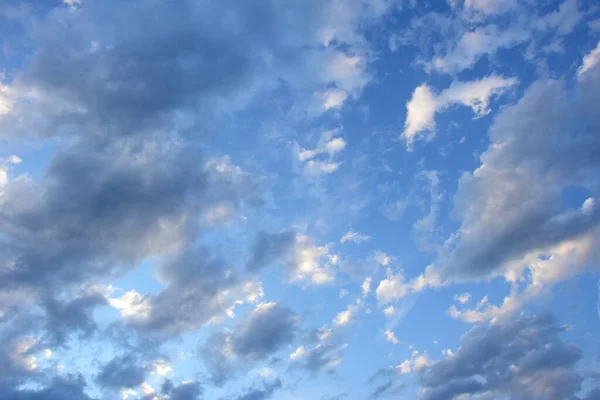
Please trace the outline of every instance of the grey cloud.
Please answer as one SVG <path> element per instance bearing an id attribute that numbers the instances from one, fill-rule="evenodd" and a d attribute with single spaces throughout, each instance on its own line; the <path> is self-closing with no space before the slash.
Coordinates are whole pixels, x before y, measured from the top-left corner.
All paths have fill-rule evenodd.
<path id="1" fill-rule="evenodd" d="M 161 388 L 161 392 L 166 395 L 168 395 L 170 400 L 195 400 L 200 399 L 203 392 L 202 386 L 197 382 L 189 382 L 183 383 L 179 385 L 174 385 L 171 380 L 166 379 Z"/>
<path id="2" fill-rule="evenodd" d="M 285 232 L 272 234 L 264 232 L 257 233 L 250 251 L 250 259 L 245 269 L 251 271 L 256 271 L 266 267 L 277 262 L 284 261 L 293 250 L 296 242 L 296 234 L 293 232 Z"/>
<path id="3" fill-rule="evenodd" d="M 235 371 L 236 367 L 244 363 L 263 359 L 276 352 L 284 345 L 292 342 L 298 332 L 300 319 L 292 310 L 274 303 L 264 303 L 259 305 L 236 324 L 230 333 L 219 332 L 210 336 L 201 349 L 200 353 L 204 361 L 211 369 L 213 381 L 218 385 L 222 385 Z"/>
<path id="4" fill-rule="evenodd" d="M 246 301 L 247 297 L 260 294 L 261 288 L 260 283 L 242 277 L 217 258 L 211 257 L 207 248 L 201 247 L 190 247 L 181 254 L 165 263 L 159 271 L 162 279 L 166 285 L 157 295 L 148 295 L 144 299 L 150 309 L 147 316 L 128 321 L 129 324 L 147 334 L 152 332 L 173 335 L 198 329 L 208 322 L 210 318 L 223 316 L 228 308 L 234 305 L 236 301 Z"/>
<path id="5" fill-rule="evenodd" d="M 293 365 L 302 367 L 309 371 L 314 373 L 319 372 L 330 372 L 343 360 L 343 350 L 346 346 L 345 344 L 333 343 L 321 343 L 309 350 L 306 350 L 305 354 L 296 361 L 294 361 Z"/>
<path id="6" fill-rule="evenodd" d="M 559 335 L 567 329 L 557 325 L 555 318 L 548 316 L 523 316 L 516 319 L 499 319 L 489 324 L 474 327 L 462 337 L 457 352 L 453 355 L 415 371 L 425 389 L 422 398 L 429 400 L 453 399 L 460 395 L 469 395 L 491 393 L 517 400 L 560 400 L 574 397 L 580 387 L 582 379 L 575 366 L 581 357 L 581 351 L 575 346 L 563 343 Z"/>
<path id="7" fill-rule="evenodd" d="M 200 229 L 199 220 L 203 212 L 216 205 L 228 207 L 233 213 L 245 205 L 253 209 L 261 194 L 261 179 L 245 172 L 233 165 L 227 158 L 205 159 L 197 151 L 174 148 L 160 149 L 152 142 L 120 141 L 106 146 L 95 144 L 80 144 L 58 154 L 50 166 L 45 180 L 38 184 L 25 179 L 13 180 L 4 187 L 3 206 L 0 212 L 0 227 L 5 238 L 0 245 L 0 251 L 8 268 L 0 268 L 0 291 L 31 290 L 52 298 L 54 293 L 71 285 L 115 275 L 136 266 L 138 262 L 147 257 L 172 253 L 188 246 Z"/>
<path id="8" fill-rule="evenodd" d="M 0 399 L 3 400 L 93 400 L 85 392 L 85 382 L 81 376 L 69 376 L 65 377 L 55 378 L 47 386 L 39 390 L 24 389 L 20 390 L 14 390 L 10 389 L 4 390 L 0 387 Z"/>
<path id="9" fill-rule="evenodd" d="M 25 72 L 17 76 L 15 86 L 23 95 L 34 90 L 38 96 L 15 103 L 13 116 L 5 118 L 2 131 L 12 135 L 23 130 L 45 136 L 82 134 L 81 127 L 88 133 L 127 135 L 162 127 L 170 131 L 199 133 L 208 129 L 215 115 L 243 107 L 258 91 L 274 89 L 282 80 L 288 82 L 287 87 L 311 93 L 333 83 L 351 92 L 358 92 L 369 81 L 363 67 L 359 78 L 332 77 L 323 72 L 322 66 L 338 54 L 335 50 L 321 48 L 322 39 L 318 33 L 327 28 L 335 32 L 338 42 L 366 58 L 368 54 L 364 40 L 357 32 L 363 24 L 381 18 L 381 11 L 360 0 L 348 4 L 346 24 L 333 23 L 329 17 L 330 2 L 312 0 L 307 4 L 285 3 L 269 0 L 206 2 L 199 3 L 189 0 L 174 2 L 136 0 L 125 3 L 115 0 L 99 2 L 86 2 L 76 13 L 66 8 L 49 13 L 34 32 L 35 50 Z"/>
<path id="10" fill-rule="evenodd" d="M 567 90 L 563 81 L 543 81 L 534 83 L 517 104 L 500 112 L 489 132 L 492 144 L 481 157 L 481 167 L 473 173 L 467 173 L 460 179 L 457 193 L 454 199 L 454 214 L 461 222 L 454 248 L 439 260 L 443 274 L 447 279 L 463 280 L 480 278 L 502 274 L 505 263 L 518 259 L 531 251 L 539 250 L 588 233 L 600 224 L 600 209 L 596 206 L 587 210 L 567 208 L 561 197 L 563 189 L 573 186 L 581 187 L 593 197 L 598 198 L 600 187 L 596 178 L 600 173 L 600 142 L 599 138 L 600 118 L 592 106 L 600 100 L 600 67 L 587 72 L 584 82 L 577 85 L 575 91 Z"/>
<path id="11" fill-rule="evenodd" d="M 46 324 L 45 328 L 49 338 L 50 344 L 55 346 L 63 344 L 71 333 L 76 332 L 80 332 L 85 336 L 90 335 L 97 327 L 92 314 L 94 308 L 106 304 L 105 297 L 97 293 L 91 293 L 74 299 L 69 301 L 63 301 L 51 298 L 42 302 L 46 312 Z"/>
<path id="12" fill-rule="evenodd" d="M 112 389 L 131 388 L 138 386 L 143 382 L 147 373 L 147 369 L 139 365 L 135 356 L 131 355 L 119 357 L 114 358 L 103 367 L 97 377 L 96 381 L 103 387 Z"/>
<path id="13" fill-rule="evenodd" d="M 276 379 L 273 383 L 266 383 L 264 389 L 253 389 L 244 394 L 239 396 L 234 399 L 236 400 L 266 400 L 272 397 L 276 390 L 281 389 L 282 384 L 280 379 Z"/>

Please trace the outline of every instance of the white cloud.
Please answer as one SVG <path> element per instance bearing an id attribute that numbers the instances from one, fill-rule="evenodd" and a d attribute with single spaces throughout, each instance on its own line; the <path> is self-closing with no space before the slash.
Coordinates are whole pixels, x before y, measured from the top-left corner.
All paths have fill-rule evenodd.
<path id="1" fill-rule="evenodd" d="M 426 64 L 428 68 L 438 71 L 453 74 L 472 67 L 483 55 L 493 54 L 498 50 L 502 48 L 509 48 L 525 41 L 530 38 L 531 33 L 519 26 L 502 29 L 495 25 L 491 24 L 489 25 L 481 26 L 472 31 L 465 32 L 455 45 L 444 56 L 434 58 L 430 63 Z"/>
<path id="2" fill-rule="evenodd" d="M 157 360 L 152 363 L 152 366 L 154 370 L 157 374 L 161 376 L 165 376 L 169 374 L 169 373 L 173 371 L 172 367 L 165 361 L 163 360 Z"/>
<path id="3" fill-rule="evenodd" d="M 436 96 L 428 85 L 422 84 L 414 90 L 411 99 L 406 103 L 407 114 L 402 135 L 407 144 L 407 147 L 411 148 L 412 144 L 421 132 L 432 132 L 435 128 L 435 114 L 439 107 Z"/>
<path id="4" fill-rule="evenodd" d="M 116 297 L 108 298 L 108 303 L 113 307 L 120 311 L 120 314 L 124 317 L 129 317 L 135 319 L 139 319 L 144 320 L 150 316 L 152 309 L 149 299 L 134 290 L 130 290 L 120 297 Z"/>
<path id="5" fill-rule="evenodd" d="M 347 143 L 343 138 L 334 136 L 339 133 L 341 129 L 335 129 L 333 130 L 324 132 L 321 136 L 316 148 L 312 149 L 304 149 L 296 144 L 295 150 L 297 158 L 304 166 L 304 174 L 310 176 L 318 176 L 330 174 L 334 172 L 340 167 L 341 162 L 335 162 L 335 157 L 346 148 Z M 314 159 L 325 154 L 329 157 L 318 159 Z"/>
<path id="6" fill-rule="evenodd" d="M 454 300 L 460 303 L 461 304 L 465 304 L 470 301 L 470 300 L 472 296 L 470 293 L 462 293 L 454 296 Z"/>
<path id="7" fill-rule="evenodd" d="M 463 105 L 471 108 L 476 118 L 482 117 L 490 112 L 489 102 L 492 97 L 500 95 L 519 82 L 514 78 L 506 78 L 496 75 L 491 75 L 476 81 L 462 82 L 456 81 L 437 96 L 428 85 L 422 84 L 416 88 L 406 106 L 407 114 L 402 137 L 405 141 L 408 149 L 412 148 L 414 141 L 422 137 L 428 140 L 432 138 L 436 127 L 435 114 L 455 105 Z"/>
<path id="8" fill-rule="evenodd" d="M 357 299 L 355 303 L 351 304 L 343 311 L 339 312 L 333 320 L 333 326 L 336 327 L 346 326 L 347 325 L 354 320 L 361 304 L 360 299 Z"/>
<path id="9" fill-rule="evenodd" d="M 425 271 L 411 281 L 407 281 L 404 276 L 402 269 L 395 275 L 392 270 L 388 268 L 386 278 L 380 282 L 376 290 L 377 301 L 381 304 L 386 304 L 405 297 L 409 294 L 422 291 L 427 288 L 434 287 L 438 287 L 444 284 L 440 276 L 433 266 L 428 266 Z"/>
<path id="10" fill-rule="evenodd" d="M 344 104 L 348 97 L 348 93 L 344 90 L 339 89 L 335 88 L 336 89 L 330 89 L 326 91 L 322 94 L 323 104 L 322 106 L 325 111 L 332 109 L 340 109 Z"/>
<path id="11" fill-rule="evenodd" d="M 292 353 L 291 353 L 289 358 L 292 360 L 296 360 L 304 356 L 306 352 L 305 348 L 304 346 L 300 346 Z"/>
<path id="12" fill-rule="evenodd" d="M 311 160 L 306 163 L 304 171 L 305 171 L 306 175 L 310 176 L 314 176 L 327 175 L 332 173 L 336 171 L 340 167 L 341 163 L 334 162 L 320 161 Z"/>
<path id="13" fill-rule="evenodd" d="M 365 297 L 370 293 L 371 289 L 372 278 L 370 277 L 366 277 L 361 286 L 362 297 L 364 298 Z"/>
<path id="14" fill-rule="evenodd" d="M 367 235 L 363 235 L 357 232 L 351 231 L 350 231 L 343 235 L 344 236 L 340 239 L 340 243 L 351 242 L 357 243 L 357 244 L 371 240 L 371 237 Z"/>
<path id="15" fill-rule="evenodd" d="M 394 332 L 388 329 L 388 330 L 385 331 L 385 336 L 387 341 L 395 345 L 398 344 L 398 340 L 396 337 Z"/>
<path id="16" fill-rule="evenodd" d="M 10 113 L 12 109 L 11 92 L 11 87 L 4 85 L 0 82 L 0 117 Z"/>
<path id="17" fill-rule="evenodd" d="M 413 372 L 417 371 L 430 365 L 431 363 L 427 351 L 422 354 L 415 350 L 412 354 L 410 359 L 408 359 L 403 362 L 395 367 L 394 367 L 397 373 L 403 375 Z"/>
<path id="18" fill-rule="evenodd" d="M 0 158 L 0 188 L 8 183 L 9 178 L 8 173 L 9 169 L 11 165 L 19 165 L 22 161 L 17 155 L 12 155 L 6 158 Z M 1 196 L 1 191 L 0 194 Z"/>
<path id="19" fill-rule="evenodd" d="M 384 313 L 386 316 L 387 317 L 392 317 L 395 313 L 395 309 L 393 305 L 390 305 L 384 309 Z"/>
<path id="20" fill-rule="evenodd" d="M 334 266 L 336 258 L 329 253 L 330 246 L 313 246 L 311 239 L 307 236 L 301 235 L 297 235 L 295 245 L 292 275 L 290 280 L 308 280 L 315 284 L 321 285 L 333 282 L 335 275 Z"/>
<path id="21" fill-rule="evenodd" d="M 380 251 L 376 251 L 373 253 L 373 257 L 376 262 L 383 266 L 388 266 L 394 259 L 394 257 L 388 255 Z"/>
<path id="22" fill-rule="evenodd" d="M 578 70 L 578 74 L 580 77 L 588 71 L 592 69 L 600 63 L 600 41 L 597 45 L 591 52 L 584 56 L 582 64 Z"/>

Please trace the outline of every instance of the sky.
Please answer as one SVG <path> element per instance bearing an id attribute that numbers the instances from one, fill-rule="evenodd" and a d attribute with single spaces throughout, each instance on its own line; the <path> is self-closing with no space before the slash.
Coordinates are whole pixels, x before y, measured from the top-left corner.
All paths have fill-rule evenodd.
<path id="1" fill-rule="evenodd" d="M 600 4 L 592 0 L 244 0 L 1 0 L 0 11 L 0 400 L 374 400 L 378 399 L 463 400 L 600 400 Z"/>

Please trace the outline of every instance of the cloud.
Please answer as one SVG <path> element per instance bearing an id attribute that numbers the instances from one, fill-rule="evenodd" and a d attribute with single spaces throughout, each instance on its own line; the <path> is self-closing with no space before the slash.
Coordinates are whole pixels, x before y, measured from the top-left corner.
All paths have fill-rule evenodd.
<path id="1" fill-rule="evenodd" d="M 600 68 L 595 68 L 581 75 L 585 78 L 573 93 L 568 92 L 561 81 L 540 81 L 533 84 L 517 104 L 505 109 L 499 114 L 489 132 L 491 143 L 486 152 L 482 153 L 480 167 L 471 173 L 466 173 L 461 177 L 454 200 L 454 216 L 462 223 L 450 245 L 450 253 L 439 260 L 443 277 L 460 280 L 502 275 L 514 280 L 516 267 L 526 256 L 528 261 L 537 256 L 551 256 L 565 244 L 585 235 L 594 238 L 600 215 L 597 208 L 588 206 L 594 202 L 583 201 L 579 208 L 565 205 L 562 199 L 563 190 L 575 186 L 587 190 L 592 199 L 599 195 L 597 183 L 589 177 L 596 175 L 600 166 L 595 156 L 600 145 L 596 134 L 600 121 L 590 105 L 598 99 Z M 585 257 L 579 261 L 585 265 Z"/>
<path id="2" fill-rule="evenodd" d="M 209 337 L 201 350 L 201 355 L 210 368 L 213 381 L 218 385 L 222 385 L 230 376 L 236 368 L 246 363 L 263 359 L 279 350 L 282 346 L 292 342 L 299 328 L 300 319 L 292 310 L 274 303 L 261 303 L 238 322 L 230 332 L 219 332 Z"/>
<path id="3" fill-rule="evenodd" d="M 414 142 L 422 137 L 427 140 L 431 139 L 436 126 L 435 119 L 435 114 L 455 105 L 463 105 L 471 108 L 476 118 L 482 117 L 490 112 L 489 103 L 491 98 L 500 95 L 518 83 L 515 78 L 506 78 L 496 75 L 491 75 L 476 81 L 463 82 L 456 81 L 448 88 L 444 90 L 439 94 L 434 93 L 428 85 L 422 84 L 415 89 L 411 98 L 406 104 L 407 112 L 402 138 L 406 141 L 407 148 L 411 149 Z"/>
<path id="4" fill-rule="evenodd" d="M 343 138 L 335 136 L 342 130 L 340 128 L 328 131 L 325 131 L 321 136 L 315 149 L 305 149 L 296 144 L 295 149 L 296 156 L 303 166 L 303 173 L 308 176 L 314 176 L 327 175 L 336 171 L 342 163 L 335 161 L 336 156 L 346 148 L 347 143 Z M 320 157 L 326 154 L 327 158 Z"/>
<path id="5" fill-rule="evenodd" d="M 48 385 L 43 387 L 38 390 L 29 389 L 13 390 L 10 389 L 5 391 L 0 390 L 0 399 L 5 400 L 93 400 L 84 391 L 86 384 L 84 380 L 81 376 L 68 376 L 64 377 L 57 377 L 51 380 Z"/>
<path id="6" fill-rule="evenodd" d="M 147 372 L 147 368 L 138 365 L 137 359 L 131 355 L 113 358 L 110 362 L 103 366 L 98 375 L 96 380 L 101 386 L 112 389 L 131 388 L 137 387 L 144 382 Z"/>
<path id="7" fill-rule="evenodd" d="M 398 340 L 396 337 L 394 332 L 390 330 L 386 330 L 384 333 L 387 341 L 395 345 L 396 344 L 398 344 Z"/>
<path id="8" fill-rule="evenodd" d="M 266 400 L 272 397 L 275 392 L 282 387 L 281 379 L 276 379 L 274 382 L 265 384 L 263 389 L 251 389 L 246 393 L 239 396 L 234 399 L 236 400 Z"/>
<path id="9" fill-rule="evenodd" d="M 458 351 L 441 360 L 419 369 L 416 373 L 424 389 L 421 398 L 429 400 L 456 398 L 460 395 L 469 396 L 488 394 L 491 398 L 507 396 L 516 399 L 557 399 L 574 398 L 575 394 L 580 388 L 581 378 L 574 366 L 581 358 L 581 351 L 574 346 L 562 342 L 559 335 L 565 331 L 564 327 L 558 326 L 555 319 L 549 316 L 523 316 L 518 318 L 501 318 L 489 324 L 477 326 L 462 336 Z"/>
<path id="10" fill-rule="evenodd" d="M 553 2 L 552 7 L 544 14 L 540 14 L 539 3 L 508 0 L 497 1 L 479 0 L 469 0 L 465 1 L 451 0 L 452 13 L 443 14 L 438 11 L 434 11 L 412 18 L 409 26 L 402 32 L 392 35 L 389 41 L 391 51 L 396 51 L 400 46 L 411 45 L 417 46 L 421 56 L 415 63 L 423 66 L 426 72 L 434 71 L 455 76 L 465 70 L 473 69 L 480 60 L 488 57 L 488 63 L 496 62 L 495 56 L 500 50 L 516 48 L 528 43 L 525 57 L 527 61 L 538 61 L 538 55 L 547 56 L 544 52 L 549 43 L 560 43 L 566 35 L 570 34 L 586 15 L 586 11 L 581 9 L 578 0 L 566 0 L 561 3 Z"/>
<path id="11" fill-rule="evenodd" d="M 517 8 L 518 4 L 517 0 L 464 0 L 464 8 L 483 13 L 487 15 L 500 13 L 508 11 Z"/>
<path id="12" fill-rule="evenodd" d="M 323 106 L 324 110 L 336 109 L 340 109 L 348 98 L 348 94 L 346 91 L 338 89 L 331 89 L 324 92 L 322 96 L 323 96 Z"/>
<path id="13" fill-rule="evenodd" d="M 93 318 L 93 312 L 95 308 L 106 304 L 106 299 L 101 293 L 90 291 L 74 299 L 67 301 L 63 301 L 53 298 L 47 298 L 43 303 L 46 314 L 46 320 L 45 329 L 49 337 L 50 345 L 62 345 L 68 338 L 70 334 L 77 332 L 81 332 L 84 337 L 89 335 L 94 332 L 97 328 L 96 324 Z"/>
<path id="14" fill-rule="evenodd" d="M 345 310 L 338 313 L 332 322 L 334 327 L 337 328 L 350 324 L 356 317 L 356 315 L 360 309 L 361 304 L 361 300 L 357 299 L 354 304 L 349 304 Z"/>
<path id="15" fill-rule="evenodd" d="M 600 41 L 597 46 L 589 53 L 583 58 L 583 64 L 579 67 L 578 72 L 579 78 L 583 75 L 588 71 L 596 67 L 600 62 Z"/>
<path id="16" fill-rule="evenodd" d="M 156 333 L 162 336 L 170 336 L 197 330 L 209 323 L 225 317 L 237 305 L 245 303 L 256 303 L 261 299 L 264 293 L 260 282 L 237 274 L 228 268 L 220 259 L 211 257 L 206 248 L 193 246 L 161 266 L 160 277 L 166 286 L 156 294 L 149 295 L 136 302 L 143 312 L 129 315 L 124 320 L 127 326 L 132 327 L 144 334 Z M 196 305 L 203 304 L 202 308 Z"/>
<path id="17" fill-rule="evenodd" d="M 171 380 L 166 379 L 163 383 L 161 387 L 161 393 L 167 395 L 170 400 L 196 400 L 201 399 L 201 395 L 203 394 L 203 389 L 201 385 L 197 382 L 189 381 L 183 382 L 179 385 L 174 385 Z"/>
<path id="18" fill-rule="evenodd" d="M 405 383 L 397 382 L 399 381 L 390 380 L 375 388 L 369 396 L 369 399 L 377 399 L 381 398 L 385 396 L 398 395 L 405 389 L 406 385 Z"/>
<path id="19" fill-rule="evenodd" d="M 454 300 L 460 303 L 461 304 L 465 304 L 469 302 L 472 296 L 470 293 L 466 292 L 464 293 L 458 294 L 454 296 Z"/>
<path id="20" fill-rule="evenodd" d="M 283 263 L 287 271 L 288 279 L 292 281 L 307 281 L 317 285 L 330 284 L 336 275 L 334 267 L 340 257 L 330 253 L 330 245 L 320 246 L 315 246 L 310 237 L 292 232 L 287 232 L 272 234 L 260 232 L 255 237 L 250 256 L 250 260 L 246 268 L 253 271 L 261 269 L 277 263 Z"/>
<path id="21" fill-rule="evenodd" d="M 296 234 L 289 231 L 287 232 L 277 233 L 271 234 L 263 232 L 258 232 L 254 238 L 254 242 L 250 251 L 251 257 L 245 268 L 250 271 L 256 271 L 266 267 L 284 259 L 288 253 L 292 251 L 296 242 Z"/>
<path id="22" fill-rule="evenodd" d="M 371 237 L 367 235 L 363 235 L 357 232 L 351 231 L 349 231 L 345 234 L 344 234 L 340 240 L 340 243 L 353 242 L 357 244 L 371 240 Z"/>
<path id="23" fill-rule="evenodd" d="M 388 267 L 386 279 L 381 280 L 376 290 L 377 301 L 382 305 L 401 299 L 410 294 L 420 292 L 427 288 L 433 288 L 441 286 L 444 284 L 441 279 L 439 274 L 433 266 L 428 266 L 423 273 L 411 280 L 406 280 L 402 269 L 396 274 Z M 394 312 L 390 310 L 390 315 Z"/>
<path id="24" fill-rule="evenodd" d="M 371 291 L 372 278 L 370 277 L 366 277 L 361 286 L 361 293 L 363 298 L 367 296 Z"/>
<path id="25" fill-rule="evenodd" d="M 319 343 L 314 348 L 303 351 L 293 359 L 293 365 L 299 366 L 312 372 L 329 372 L 342 363 L 343 359 L 343 351 L 347 346 L 346 344 L 330 343 Z"/>
<path id="26" fill-rule="evenodd" d="M 39 183 L 26 178 L 13 180 L 4 186 L 3 206 L 0 212 L 0 225 L 6 239 L 0 245 L 4 263 L 11 263 L 17 267 L 3 270 L 3 288 L 18 286 L 36 290 L 68 284 L 79 283 L 132 268 L 143 258 L 176 251 L 186 246 L 198 229 L 196 216 L 213 204 L 225 202 L 238 209 L 245 198 L 251 202 L 259 181 L 230 163 L 228 159 L 208 159 L 204 161 L 198 153 L 175 149 L 162 151 L 153 146 L 152 142 L 133 143 L 119 141 L 116 145 L 100 148 L 94 144 L 83 144 L 68 148 L 56 155 L 49 168 L 46 179 Z"/>

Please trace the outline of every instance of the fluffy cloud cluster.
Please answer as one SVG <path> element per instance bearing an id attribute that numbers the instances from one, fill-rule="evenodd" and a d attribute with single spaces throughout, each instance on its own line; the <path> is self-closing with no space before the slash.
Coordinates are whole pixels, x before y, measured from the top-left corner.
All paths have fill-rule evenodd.
<path id="1" fill-rule="evenodd" d="M 581 351 L 575 346 L 563 343 L 560 336 L 567 328 L 559 326 L 553 317 L 541 315 L 515 318 L 499 319 L 488 325 L 480 325 L 463 335 L 458 351 L 441 360 L 419 368 L 415 372 L 424 388 L 420 398 L 429 400 L 462 398 L 466 396 L 479 399 L 486 399 L 507 397 L 513 399 L 542 399 L 555 400 L 571 398 L 577 399 L 576 394 L 580 389 L 583 377 L 577 370 L 576 364 L 581 358 Z"/>

